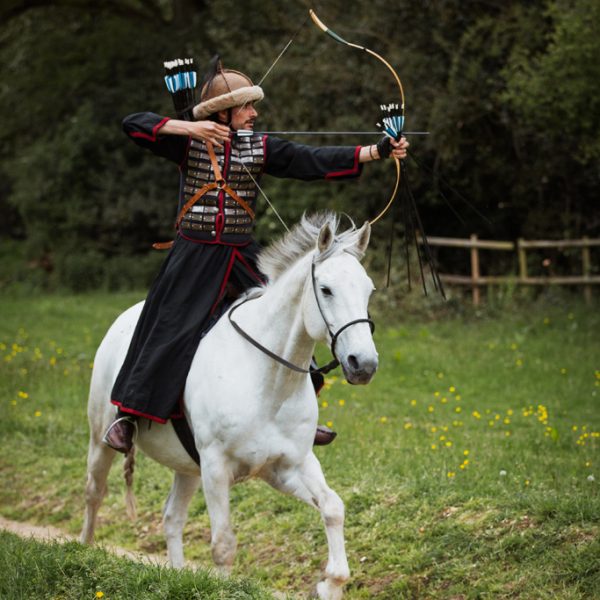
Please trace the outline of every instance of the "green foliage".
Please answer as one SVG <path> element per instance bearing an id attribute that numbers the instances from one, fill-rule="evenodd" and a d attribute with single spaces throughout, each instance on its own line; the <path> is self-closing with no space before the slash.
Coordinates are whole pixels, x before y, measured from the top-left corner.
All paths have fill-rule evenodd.
<path id="1" fill-rule="evenodd" d="M 163 59 L 193 54 L 200 68 L 218 50 L 226 66 L 240 68 L 259 81 L 293 34 L 298 32 L 294 42 L 263 83 L 267 98 L 258 106 L 263 129 L 372 130 L 382 102 L 396 100 L 397 89 L 387 70 L 370 56 L 338 44 L 311 25 L 303 2 L 281 3 L 185 0 L 104 2 L 6 3 L 0 11 L 0 109 L 5 117 L 0 124 L 0 234 L 24 241 L 27 260 L 45 269 L 66 253 L 91 250 L 105 257 L 144 255 L 152 242 L 170 238 L 176 209 L 177 169 L 135 147 L 120 132 L 120 121 L 129 113 L 145 110 L 171 114 L 170 100 L 161 79 Z M 462 237 L 472 233 L 495 239 L 596 236 L 600 228 L 596 213 L 600 182 L 596 166 L 600 151 L 597 92 L 599 39 L 595 32 L 599 9 L 595 0 L 537 0 L 526 3 L 483 3 L 473 0 L 433 3 L 395 3 L 373 0 L 369 4 L 330 0 L 318 14 L 342 36 L 380 52 L 398 70 L 405 88 L 407 129 L 431 131 L 427 138 L 411 138 L 411 149 L 423 168 L 408 160 L 408 175 L 428 234 Z M 337 184 L 326 182 L 305 183 L 264 178 L 264 189 L 288 225 L 305 210 L 328 207 L 348 213 L 358 223 L 377 214 L 390 195 L 394 177 L 392 163 L 366 165 L 360 182 Z M 262 199 L 257 237 L 263 244 L 282 231 L 282 226 Z M 364 144 L 372 139 L 319 136 L 304 140 L 312 144 Z M 374 227 L 373 237 L 383 243 L 388 227 Z M 21 271 L 40 278 L 36 268 Z M 53 277 L 48 285 L 57 285 L 61 277 Z"/>
<path id="2" fill-rule="evenodd" d="M 541 143 L 545 139 L 572 152 L 574 159 L 584 164 L 588 164 L 600 158 L 600 124 L 597 117 L 600 112 L 600 100 L 595 92 L 597 82 L 600 78 L 600 64 L 596 59 L 600 52 L 600 41 L 595 28 L 600 18 L 600 5 L 592 0 L 562 1 L 549 2 L 547 17 L 552 23 L 552 28 L 547 34 L 543 52 L 530 45 L 516 49 L 506 69 L 509 86 L 504 96 L 505 100 L 511 104 L 518 118 L 529 126 L 525 133 Z"/>
<path id="3" fill-rule="evenodd" d="M 540 302 L 499 315 L 470 313 L 438 320 L 409 317 L 403 307 L 375 316 L 380 368 L 369 387 L 348 386 L 337 373 L 328 378 L 320 399 L 320 423 L 330 422 L 340 435 L 332 446 L 315 449 L 328 481 L 346 503 L 346 540 L 352 579 L 347 588 L 347 599 L 472 597 L 590 600 L 600 595 L 600 497 L 598 467 L 600 463 L 600 426 L 597 404 L 600 387 L 599 313 L 583 306 Z M 0 299 L 0 512 L 4 517 L 56 525 L 74 535 L 81 528 L 87 433 L 85 401 L 94 353 L 108 326 L 122 310 L 140 299 L 140 293 Z M 232 520 L 240 543 L 234 572 L 296 597 L 306 593 L 318 579 L 326 556 L 324 528 L 316 511 L 257 482 L 247 482 L 231 489 Z M 6 535 L 0 541 L 0 585 L 22 586 L 20 572 L 39 585 L 48 569 L 47 585 L 61 591 L 33 593 L 25 597 L 91 597 L 59 595 L 72 584 L 73 591 L 104 591 L 107 598 L 147 597 L 139 586 L 160 590 L 164 597 L 177 598 L 176 575 L 167 570 L 154 571 L 69 545 L 65 549 L 28 547 Z M 138 454 L 135 483 L 140 519 L 131 524 L 124 513 L 124 485 L 118 460 L 112 470 L 97 532 L 99 541 L 151 553 L 166 553 L 161 524 L 163 505 L 172 481 L 168 471 Z M 192 501 L 185 537 L 187 558 L 206 567 L 211 564 L 209 522 L 202 495 Z M 192 594 L 190 574 L 181 575 L 181 594 Z M 13 596 L 0 587 L 0 597 Z M 328 349 L 318 348 L 323 359 Z"/>

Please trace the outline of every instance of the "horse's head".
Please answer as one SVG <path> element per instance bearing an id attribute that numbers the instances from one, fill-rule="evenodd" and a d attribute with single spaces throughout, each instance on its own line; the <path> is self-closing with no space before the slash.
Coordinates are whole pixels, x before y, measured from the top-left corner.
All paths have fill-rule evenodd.
<path id="1" fill-rule="evenodd" d="M 370 226 L 367 221 L 359 230 L 353 228 L 336 236 L 335 229 L 336 221 L 329 219 L 321 226 L 313 255 L 311 285 L 307 286 L 304 301 L 304 319 L 307 332 L 316 340 L 328 342 L 335 356 L 339 360 L 348 383 L 365 384 L 370 381 L 378 366 L 378 356 L 372 337 L 371 322 L 368 316 L 368 304 L 374 285 L 359 261 L 367 248 L 370 236 Z"/>

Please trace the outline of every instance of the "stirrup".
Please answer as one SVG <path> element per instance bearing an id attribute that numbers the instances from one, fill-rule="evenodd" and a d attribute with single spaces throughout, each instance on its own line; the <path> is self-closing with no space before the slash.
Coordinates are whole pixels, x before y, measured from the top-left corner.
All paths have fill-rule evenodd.
<path id="1" fill-rule="evenodd" d="M 136 442 L 138 433 L 138 426 L 136 418 L 129 416 L 124 416 L 116 419 L 112 422 L 106 431 L 102 439 L 102 442 L 114 450 L 127 454 Z M 122 422 L 130 423 L 133 427 L 133 431 L 131 435 L 131 443 L 129 447 L 119 446 L 112 443 L 110 439 L 110 435 L 115 426 Z"/>

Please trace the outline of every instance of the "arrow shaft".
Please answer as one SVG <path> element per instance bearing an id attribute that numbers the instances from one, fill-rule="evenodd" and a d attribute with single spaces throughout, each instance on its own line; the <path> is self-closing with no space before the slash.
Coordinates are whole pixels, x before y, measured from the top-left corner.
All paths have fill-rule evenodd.
<path id="1" fill-rule="evenodd" d="M 381 136 L 382 132 L 380 131 L 292 131 L 264 131 L 244 130 L 240 130 L 236 133 L 242 137 L 256 134 L 267 135 L 341 135 L 348 136 L 352 135 L 361 136 L 371 136 L 376 135 Z M 426 131 L 403 131 L 402 134 L 404 136 L 408 135 L 423 136 L 429 135 L 430 132 Z"/>

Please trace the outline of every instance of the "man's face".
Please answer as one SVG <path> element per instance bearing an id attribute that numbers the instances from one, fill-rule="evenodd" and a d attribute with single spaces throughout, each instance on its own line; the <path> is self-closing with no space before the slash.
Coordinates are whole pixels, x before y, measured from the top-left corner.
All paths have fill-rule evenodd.
<path id="1" fill-rule="evenodd" d="M 254 129 L 254 123 L 258 115 L 253 103 L 248 103 L 240 107 L 234 107 L 231 112 L 232 114 L 230 127 L 235 130 L 246 129 Z"/>

